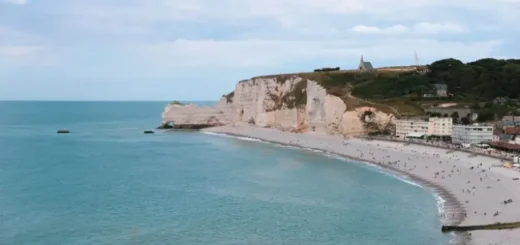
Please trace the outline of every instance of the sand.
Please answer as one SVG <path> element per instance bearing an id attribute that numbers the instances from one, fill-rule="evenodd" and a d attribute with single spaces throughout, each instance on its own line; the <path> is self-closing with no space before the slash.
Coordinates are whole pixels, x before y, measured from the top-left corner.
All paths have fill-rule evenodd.
<path id="1" fill-rule="evenodd" d="M 444 207 L 444 215 L 439 215 L 443 224 L 450 225 L 474 225 L 489 224 L 499 222 L 515 222 L 520 221 L 520 180 L 516 181 L 512 178 L 520 177 L 520 173 L 510 169 L 499 167 L 503 164 L 501 160 L 484 156 L 477 156 L 469 153 L 412 144 L 384 141 L 357 139 L 359 138 L 344 139 L 339 136 L 334 136 L 315 133 L 298 134 L 265 128 L 260 128 L 244 125 L 238 126 L 234 125 L 205 129 L 206 132 L 220 133 L 255 138 L 271 142 L 308 148 L 318 149 L 365 162 L 369 164 L 376 164 L 393 173 L 410 177 L 417 183 L 437 193 L 445 200 Z M 460 233 L 454 243 L 480 245 L 496 244 L 513 245 L 520 244 L 520 229 L 514 230 L 490 231 L 474 231 L 467 233 Z M 509 204 L 502 203 L 510 198 L 513 202 Z"/>

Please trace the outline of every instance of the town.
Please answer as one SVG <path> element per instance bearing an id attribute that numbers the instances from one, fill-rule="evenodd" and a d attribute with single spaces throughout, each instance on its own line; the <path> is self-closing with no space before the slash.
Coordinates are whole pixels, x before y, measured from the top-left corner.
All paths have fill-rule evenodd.
<path id="1" fill-rule="evenodd" d="M 400 119 L 396 120 L 395 131 L 389 139 L 418 143 L 427 144 L 449 148 L 454 148 L 470 150 L 476 153 L 489 154 L 509 160 L 512 159 L 516 167 L 520 167 L 518 157 L 520 150 L 520 140 L 517 136 L 520 131 L 520 116 L 504 116 L 502 120 L 486 123 L 474 123 L 470 124 L 454 123 L 454 118 L 450 117 L 430 117 L 427 119 Z"/>

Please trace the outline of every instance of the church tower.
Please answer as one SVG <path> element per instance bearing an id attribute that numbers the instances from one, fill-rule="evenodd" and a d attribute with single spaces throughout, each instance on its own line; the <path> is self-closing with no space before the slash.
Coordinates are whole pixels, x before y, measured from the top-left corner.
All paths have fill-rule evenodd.
<path id="1" fill-rule="evenodd" d="M 371 63 L 369 62 L 365 62 L 362 54 L 360 61 L 360 63 L 358 67 L 358 70 L 373 70 L 373 67 Z"/>

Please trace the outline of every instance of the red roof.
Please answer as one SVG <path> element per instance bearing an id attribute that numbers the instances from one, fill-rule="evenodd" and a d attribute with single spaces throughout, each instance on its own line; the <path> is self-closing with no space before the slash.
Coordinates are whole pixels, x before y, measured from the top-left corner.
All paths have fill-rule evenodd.
<path id="1" fill-rule="evenodd" d="M 520 127 L 505 127 L 504 130 L 505 134 L 520 134 Z"/>

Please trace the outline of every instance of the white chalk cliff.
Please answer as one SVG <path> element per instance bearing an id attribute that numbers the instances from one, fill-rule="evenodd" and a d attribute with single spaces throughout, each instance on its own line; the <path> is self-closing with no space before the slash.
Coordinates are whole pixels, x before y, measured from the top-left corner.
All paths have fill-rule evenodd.
<path id="1" fill-rule="evenodd" d="M 187 125 L 197 125 L 216 126 L 229 124 L 244 123 L 254 124 L 259 127 L 272 127 L 287 131 L 300 132 L 312 131 L 332 134 L 351 135 L 362 134 L 366 132 L 367 121 L 383 127 L 393 123 L 393 115 L 386 114 L 371 107 L 348 108 L 341 98 L 328 94 L 326 90 L 316 82 L 296 76 L 289 77 L 277 77 L 255 78 L 239 82 L 233 93 L 222 97 L 215 107 L 200 107 L 192 105 L 168 104 L 162 115 L 163 125 L 172 123 L 181 128 Z M 370 118 L 363 118 L 367 111 L 371 111 Z"/>

